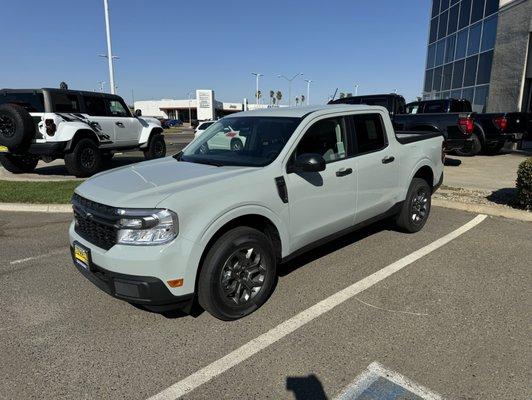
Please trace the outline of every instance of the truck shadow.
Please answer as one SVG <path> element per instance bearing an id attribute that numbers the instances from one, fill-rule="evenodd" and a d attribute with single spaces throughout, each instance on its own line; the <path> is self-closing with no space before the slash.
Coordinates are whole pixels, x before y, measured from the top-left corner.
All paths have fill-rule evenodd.
<path id="1" fill-rule="evenodd" d="M 286 378 L 286 387 L 287 391 L 293 392 L 294 398 L 297 400 L 328 400 L 322 384 L 315 374 L 311 374 L 307 376 L 289 377 Z"/>

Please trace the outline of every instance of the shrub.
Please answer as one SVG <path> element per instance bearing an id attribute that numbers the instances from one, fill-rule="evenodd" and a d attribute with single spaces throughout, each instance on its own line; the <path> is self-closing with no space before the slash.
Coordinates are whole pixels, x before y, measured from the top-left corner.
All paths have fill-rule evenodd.
<path id="1" fill-rule="evenodd" d="M 517 191 L 517 195 L 516 202 L 517 206 L 526 210 L 532 210 L 532 158 L 528 158 L 519 165 L 517 175 L 516 185 Z"/>

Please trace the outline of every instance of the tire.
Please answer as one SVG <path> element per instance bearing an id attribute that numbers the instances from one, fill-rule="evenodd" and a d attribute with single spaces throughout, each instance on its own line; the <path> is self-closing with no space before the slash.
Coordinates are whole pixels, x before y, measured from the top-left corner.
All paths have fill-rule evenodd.
<path id="1" fill-rule="evenodd" d="M 459 149 L 455 150 L 455 153 L 460 156 L 474 156 L 480 153 L 482 149 L 482 144 L 478 134 L 474 133 L 471 136 L 471 141 L 472 141 L 470 149 L 466 150 L 467 149 Z"/>
<path id="2" fill-rule="evenodd" d="M 487 145 L 486 144 L 483 148 L 483 152 L 486 154 L 491 155 L 495 155 L 499 153 L 504 146 L 505 144 L 505 142 L 499 143 L 501 142 L 496 142 L 498 143 Z"/>
<path id="3" fill-rule="evenodd" d="M 403 231 L 410 233 L 414 233 L 420 231 L 425 224 L 429 216 L 431 207 L 431 197 L 432 191 L 428 183 L 424 179 L 414 178 L 411 183 L 404 203 L 400 212 L 396 219 L 397 226 Z"/>
<path id="4" fill-rule="evenodd" d="M 165 157 L 166 153 L 166 146 L 164 136 L 160 134 L 156 134 L 151 137 L 148 146 L 144 151 L 144 156 L 146 160 L 155 159 Z"/>
<path id="5" fill-rule="evenodd" d="M 81 138 L 76 144 L 71 152 L 65 154 L 65 164 L 69 173 L 77 177 L 88 177 L 93 175 L 99 171 L 102 165 L 102 156 L 94 140 L 87 138 Z"/>
<path id="6" fill-rule="evenodd" d="M 255 229 L 247 227 L 238 227 L 229 231 L 220 237 L 209 250 L 203 264 L 198 281 L 198 302 L 207 311 L 216 318 L 223 320 L 236 320 L 252 313 L 266 302 L 274 288 L 276 277 L 276 260 L 271 242 L 263 233 Z"/>
<path id="7" fill-rule="evenodd" d="M 231 151 L 237 152 L 238 151 L 242 151 L 244 147 L 242 140 L 237 138 L 233 138 L 230 143 L 230 147 Z"/>
<path id="8" fill-rule="evenodd" d="M 7 171 L 16 174 L 33 172 L 40 158 L 32 155 L 17 155 L 5 154 L 0 156 L 0 163 Z"/>
<path id="9" fill-rule="evenodd" d="M 8 147 L 10 151 L 23 153 L 28 148 L 35 134 L 35 125 L 31 116 L 28 111 L 22 107 L 14 104 L 4 104 L 0 106 L 0 145 Z"/>

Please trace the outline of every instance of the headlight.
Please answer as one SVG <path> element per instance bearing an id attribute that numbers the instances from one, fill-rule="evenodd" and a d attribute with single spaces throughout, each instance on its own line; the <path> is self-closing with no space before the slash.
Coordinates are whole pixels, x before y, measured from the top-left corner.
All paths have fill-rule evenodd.
<path id="1" fill-rule="evenodd" d="M 118 222 L 118 244 L 135 245 L 157 245 L 169 242 L 177 236 L 179 230 L 178 225 L 178 217 L 174 212 L 165 209 L 161 210 L 153 209 L 155 210 L 119 210 L 118 212 L 122 217 Z"/>

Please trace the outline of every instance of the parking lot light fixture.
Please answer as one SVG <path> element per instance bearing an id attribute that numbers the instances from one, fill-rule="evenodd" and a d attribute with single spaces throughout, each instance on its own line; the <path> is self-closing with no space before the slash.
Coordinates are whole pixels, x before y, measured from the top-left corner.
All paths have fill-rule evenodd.
<path id="1" fill-rule="evenodd" d="M 305 81 L 307 84 L 307 92 L 306 101 L 306 105 L 309 105 L 310 97 L 310 85 L 315 81 L 309 80 L 311 79 L 306 79 Z"/>
<path id="2" fill-rule="evenodd" d="M 304 74 L 302 73 L 297 73 L 291 78 L 289 78 L 284 75 L 278 75 L 278 78 L 282 78 L 288 81 L 289 83 L 289 108 L 291 105 L 291 85 L 293 80 L 299 76 L 301 76 Z"/>
<path id="3" fill-rule="evenodd" d="M 108 69 L 109 67 L 110 85 L 111 93 L 114 94 L 116 93 L 114 79 L 114 67 L 113 63 L 115 58 L 112 54 L 112 48 L 111 39 L 110 26 L 109 11 L 108 0 L 104 0 L 104 7 L 105 19 L 106 31 L 107 49 Z"/>
<path id="4" fill-rule="evenodd" d="M 260 73 L 254 72 L 250 73 L 256 77 L 256 89 L 255 94 L 256 104 L 260 104 L 259 87 L 259 78 L 264 75 Z"/>

